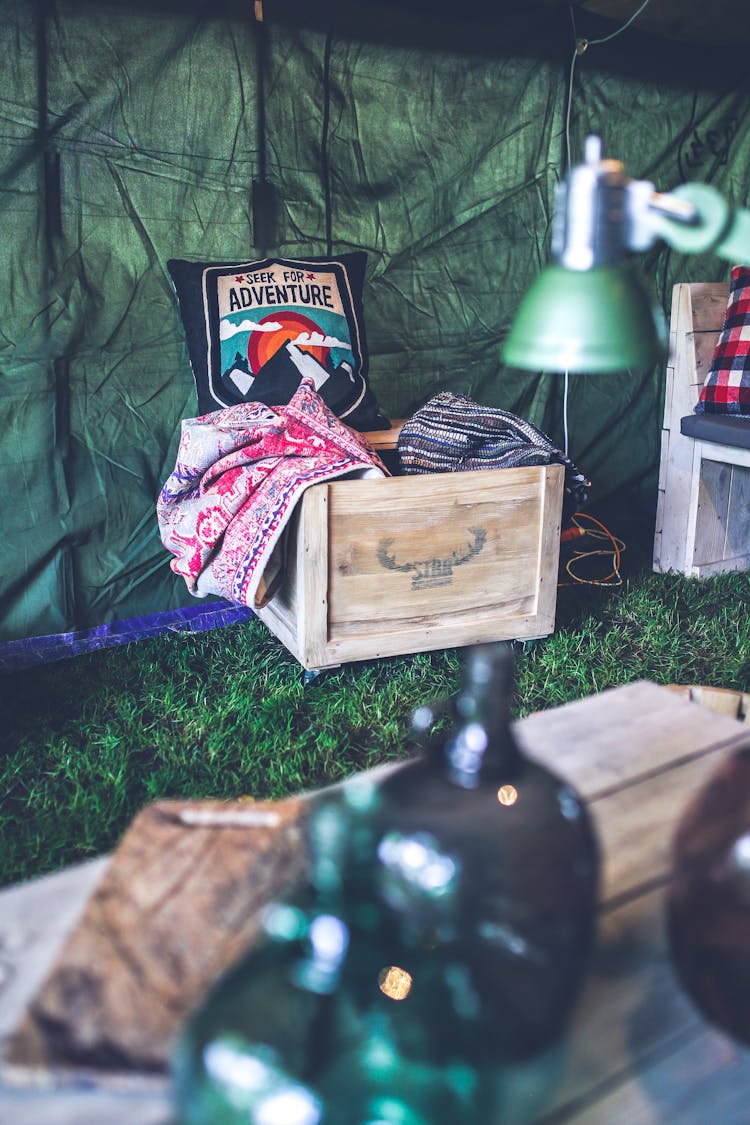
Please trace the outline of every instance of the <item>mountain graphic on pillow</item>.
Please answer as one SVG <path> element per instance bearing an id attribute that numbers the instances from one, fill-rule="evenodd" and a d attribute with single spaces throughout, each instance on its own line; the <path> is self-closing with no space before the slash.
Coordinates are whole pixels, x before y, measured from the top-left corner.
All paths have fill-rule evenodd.
<path id="1" fill-rule="evenodd" d="M 336 408 L 351 402 L 356 385 L 351 366 L 343 361 L 334 368 L 329 359 L 326 365 L 291 341 L 286 340 L 256 374 L 252 374 L 247 359 L 237 352 L 231 366 L 222 374 L 222 380 L 230 394 L 241 396 L 242 402 L 262 401 L 272 405 L 282 405 L 288 401 L 298 388 L 303 377 L 311 378 L 316 390 L 331 409 L 338 413 Z"/>
<path id="2" fill-rule="evenodd" d="M 238 393 L 244 397 L 252 386 L 256 378 L 251 372 L 247 358 L 242 356 L 240 352 L 236 352 L 233 363 L 222 375 L 222 381 L 231 391 Z"/>

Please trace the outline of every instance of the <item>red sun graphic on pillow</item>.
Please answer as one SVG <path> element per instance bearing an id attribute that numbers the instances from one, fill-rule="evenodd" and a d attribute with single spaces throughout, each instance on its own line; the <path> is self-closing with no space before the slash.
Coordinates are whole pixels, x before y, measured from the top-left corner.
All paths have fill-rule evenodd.
<path id="1" fill-rule="evenodd" d="M 249 336 L 247 350 L 248 363 L 252 374 L 256 375 L 266 363 L 287 340 L 298 345 L 304 352 L 311 355 L 325 367 L 331 347 L 322 346 L 314 341 L 324 339 L 325 335 L 314 321 L 299 312 L 282 311 L 277 313 L 271 313 L 261 319 Z"/>

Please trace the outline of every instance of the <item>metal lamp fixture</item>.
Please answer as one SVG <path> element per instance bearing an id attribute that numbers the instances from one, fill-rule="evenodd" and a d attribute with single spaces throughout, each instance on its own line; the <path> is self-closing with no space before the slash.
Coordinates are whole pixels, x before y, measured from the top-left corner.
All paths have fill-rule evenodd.
<path id="1" fill-rule="evenodd" d="M 666 353 L 666 330 L 661 312 L 655 307 L 635 268 L 633 254 L 647 250 L 659 237 L 683 254 L 712 250 L 727 261 L 740 262 L 750 259 L 750 210 L 733 210 L 716 189 L 704 184 L 684 184 L 668 194 L 656 192 L 652 183 L 627 179 L 621 162 L 602 158 L 600 138 L 591 135 L 586 142 L 584 163 L 573 167 L 556 191 L 551 247 L 553 262 L 539 276 L 525 296 L 504 347 L 504 359 L 510 366 L 532 370 L 589 373 L 648 368 Z"/>

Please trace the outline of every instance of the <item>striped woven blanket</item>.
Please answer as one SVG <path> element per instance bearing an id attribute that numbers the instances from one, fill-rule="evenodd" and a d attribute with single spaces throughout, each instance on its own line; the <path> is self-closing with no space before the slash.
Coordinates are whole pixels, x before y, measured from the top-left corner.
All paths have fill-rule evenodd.
<path id="1" fill-rule="evenodd" d="M 591 484 L 570 458 L 533 424 L 505 410 L 484 406 L 463 395 L 450 392 L 441 392 L 426 403 L 403 425 L 397 445 L 399 472 L 406 474 L 501 468 L 558 463 L 565 467 L 565 490 L 575 505 L 584 504 Z"/>

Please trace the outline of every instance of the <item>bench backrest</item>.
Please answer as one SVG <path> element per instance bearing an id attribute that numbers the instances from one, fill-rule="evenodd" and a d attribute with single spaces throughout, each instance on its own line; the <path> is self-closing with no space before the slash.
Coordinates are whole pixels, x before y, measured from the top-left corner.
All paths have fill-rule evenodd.
<path id="1" fill-rule="evenodd" d="M 675 570 L 687 575 L 707 576 L 725 571 L 750 568 L 750 448 L 734 439 L 739 435 L 746 439 L 747 433 L 743 420 L 694 414 L 722 326 L 729 292 L 729 283 L 684 283 L 674 286 L 670 330 L 670 353 L 667 367 L 653 562 L 655 571 Z M 717 417 L 722 433 L 715 433 Z M 681 419 L 685 419 L 685 431 L 681 431 Z"/>
<path id="2" fill-rule="evenodd" d="M 667 369 L 664 418 L 665 427 L 679 429 L 679 418 L 693 411 L 708 371 L 722 325 L 729 292 L 729 282 L 714 283 L 685 283 L 674 286 L 670 322 L 669 357 Z"/>

